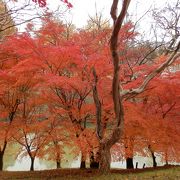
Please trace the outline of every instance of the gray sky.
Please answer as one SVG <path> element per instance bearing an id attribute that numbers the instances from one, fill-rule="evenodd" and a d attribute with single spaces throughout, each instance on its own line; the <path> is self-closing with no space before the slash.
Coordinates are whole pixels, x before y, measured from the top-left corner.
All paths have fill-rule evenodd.
<path id="1" fill-rule="evenodd" d="M 72 18 L 73 22 L 78 28 L 83 27 L 86 23 L 89 15 L 93 16 L 95 13 L 95 5 L 96 3 L 97 11 L 102 11 L 104 15 L 105 18 L 110 18 L 109 11 L 110 13 L 110 9 L 112 2 L 112 0 L 69 0 L 73 5 L 73 7 L 70 12 L 71 15 L 69 16 Z M 157 7 L 155 8 L 163 7 L 166 3 L 167 2 L 171 3 L 177 0 L 132 0 L 129 8 L 129 12 L 134 15 L 134 18 L 138 18 L 137 19 L 143 15 L 150 7 Z M 53 0 L 48 0 L 49 5 L 50 9 L 53 8 L 53 9 L 56 8 L 59 3 L 60 0 Z"/>
<path id="2" fill-rule="evenodd" d="M 95 15 L 96 10 L 95 9 L 95 4 L 98 12 L 102 12 L 104 18 L 107 19 L 111 19 L 110 16 L 110 11 L 111 5 L 113 0 L 68 0 L 73 4 L 73 8 L 69 10 L 64 17 L 65 18 L 71 20 L 76 26 L 76 27 L 80 28 L 86 25 L 87 20 L 89 15 L 91 16 Z M 175 0 L 132 0 L 129 9 L 129 13 L 134 15 L 133 16 L 133 21 L 135 21 L 139 19 L 148 9 L 152 8 L 159 8 L 164 7 L 166 3 L 172 3 L 177 1 Z M 150 29 L 151 23 L 152 23 L 152 19 L 150 17 L 146 16 L 139 24 L 139 29 L 140 27 L 141 31 L 145 30 Z M 59 0 L 47 0 L 48 5 L 46 6 L 51 10 L 56 10 L 60 4 L 61 8 L 65 7 L 63 3 Z M 17 28 L 21 31 L 24 31 L 25 25 L 25 24 L 22 25 Z M 22 5 L 23 1 L 19 0 L 19 1 L 13 4 L 17 5 L 15 6 Z M 22 19 L 26 18 L 27 15 L 19 15 Z M 35 12 L 32 10 L 28 12 L 28 14 L 32 14 Z M 42 10 L 38 7 L 38 6 L 36 7 L 38 12 Z M 5 0 L 6 2 L 10 0 Z M 121 0 L 120 0 L 120 4 L 121 4 Z M 38 20 L 37 23 L 38 25 Z"/>

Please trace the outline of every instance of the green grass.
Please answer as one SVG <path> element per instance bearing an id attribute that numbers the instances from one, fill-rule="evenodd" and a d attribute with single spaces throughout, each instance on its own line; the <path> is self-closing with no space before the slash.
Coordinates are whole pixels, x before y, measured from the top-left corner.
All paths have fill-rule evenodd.
<path id="1" fill-rule="evenodd" d="M 5 172 L 0 172 L 0 178 L 1 180 L 8 179 L 17 180 L 15 179 L 20 179 L 27 180 L 25 179 L 32 180 L 47 180 L 52 179 L 59 180 L 57 179 L 64 180 L 94 180 L 154 180 L 180 180 L 180 167 L 165 167 L 167 168 L 160 167 L 162 168 L 154 169 L 132 170 L 131 171 L 123 170 L 112 170 L 110 174 L 104 175 L 98 174 L 100 173 L 96 170 L 92 170 L 88 169 L 86 170 L 72 169 L 49 170 L 42 171 L 26 172 L 11 172 L 3 171 Z"/>

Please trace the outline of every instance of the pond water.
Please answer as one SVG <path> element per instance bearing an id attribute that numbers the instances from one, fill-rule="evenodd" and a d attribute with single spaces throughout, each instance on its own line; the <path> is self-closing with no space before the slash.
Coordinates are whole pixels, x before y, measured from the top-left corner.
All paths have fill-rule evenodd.
<path id="1" fill-rule="evenodd" d="M 19 156 L 14 162 L 14 164 L 6 168 L 7 171 L 29 171 L 30 165 L 30 158 L 28 157 L 24 157 L 20 159 Z M 56 169 L 56 165 L 55 162 L 43 160 L 36 157 L 34 166 L 35 170 Z M 147 157 L 148 158 L 137 157 L 137 155 L 134 159 L 134 167 L 136 166 L 136 162 L 138 162 L 138 168 L 142 168 L 144 163 L 146 164 L 146 167 L 151 167 L 152 165 L 152 159 Z M 80 157 L 76 160 L 75 160 L 67 162 L 62 162 L 62 167 L 65 168 L 76 168 L 80 167 Z M 125 168 L 126 166 L 125 161 L 120 161 L 122 162 L 112 162 L 111 165 L 112 168 Z M 163 165 L 158 159 L 157 157 L 158 166 L 159 165 Z"/>
<path id="2" fill-rule="evenodd" d="M 21 155 L 16 156 L 18 155 L 15 154 L 18 152 L 20 146 L 16 144 L 10 145 L 8 145 L 7 151 L 6 151 L 4 159 L 4 170 L 11 171 L 29 171 L 30 167 L 30 158 L 27 156 L 23 157 L 23 159 Z M 71 154 L 68 152 L 70 152 L 69 148 L 66 147 L 64 159 L 63 159 L 61 164 L 62 168 L 79 168 L 80 166 L 80 156 L 76 158 Z M 56 167 L 56 163 L 53 161 L 48 161 L 44 159 L 35 158 L 34 169 L 36 170 L 55 169 Z M 145 157 L 135 156 L 133 160 L 134 166 L 135 168 L 138 161 L 138 168 L 142 168 L 144 163 L 145 163 L 146 166 L 144 167 L 152 167 L 152 158 L 150 157 Z M 112 168 L 124 168 L 125 170 L 126 166 L 125 161 L 122 161 L 118 162 L 112 162 L 111 165 Z M 157 164 L 158 166 L 162 166 L 163 164 L 161 161 L 161 156 L 157 154 L 155 154 L 156 156 Z"/>

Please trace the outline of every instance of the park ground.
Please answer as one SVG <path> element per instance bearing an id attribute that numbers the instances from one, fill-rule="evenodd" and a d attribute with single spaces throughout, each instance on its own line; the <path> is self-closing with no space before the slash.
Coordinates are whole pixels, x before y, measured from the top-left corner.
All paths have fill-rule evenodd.
<path id="1" fill-rule="evenodd" d="M 87 180 L 85 179 L 92 180 L 154 180 L 180 180 L 180 166 L 171 166 L 169 167 L 159 167 L 155 169 L 151 168 L 141 169 L 130 170 L 126 170 L 112 169 L 110 174 L 104 175 L 100 174 L 97 170 L 84 169 L 86 170 L 74 169 L 68 169 L 50 170 L 38 171 L 30 172 L 26 171 L 14 172 L 10 172 L 6 171 L 0 172 L 0 179 L 2 180 L 6 179 L 13 180 L 20 179 L 27 180 L 25 179 L 32 180 L 49 180 L 53 179 L 58 180 L 58 179 L 63 180 Z"/>

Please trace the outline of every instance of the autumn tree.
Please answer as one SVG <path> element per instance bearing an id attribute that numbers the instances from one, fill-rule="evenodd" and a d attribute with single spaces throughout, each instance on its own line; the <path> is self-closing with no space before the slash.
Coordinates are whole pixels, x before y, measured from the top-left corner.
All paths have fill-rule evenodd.
<path id="1" fill-rule="evenodd" d="M 12 124 L 16 115 L 20 101 L 20 93 L 16 85 L 17 81 L 15 77 L 11 73 L 5 72 L 1 72 L 1 82 L 0 80 L 1 88 L 0 102 L 1 116 L 1 139 L 0 158 L 0 170 L 3 170 L 3 160 L 4 154 L 6 150 L 8 142 L 11 140 Z"/>
<path id="2" fill-rule="evenodd" d="M 54 19 L 44 18 L 42 22 L 44 23 L 40 30 L 34 33 L 34 37 L 30 37 L 31 23 L 27 27 L 29 32 L 12 37 L 1 45 L 1 70 L 5 72 L 4 76 L 5 80 L 2 80 L 2 99 L 1 107 L 5 109 L 5 114 L 10 120 L 16 118 L 12 122 L 14 126 L 14 139 L 25 148 L 26 153 L 31 159 L 31 170 L 34 170 L 34 158 L 45 155 L 40 150 L 50 148 L 54 153 L 54 157 L 59 168 L 62 154 L 61 143 L 65 140 L 62 134 L 57 132 L 64 128 L 67 130 L 66 134 L 74 141 L 81 154 L 81 168 L 85 168 L 86 155 L 90 154 L 90 160 L 98 166 L 100 165 L 100 171 L 106 173 L 110 171 L 111 155 L 111 149 L 115 144 L 119 142 L 123 143 L 125 148 L 124 152 L 127 163 L 127 167 L 133 168 L 133 158 L 138 146 L 145 148 L 144 143 L 141 144 L 139 137 L 144 141 L 152 156 L 155 164 L 154 152 L 173 152 L 168 149 L 168 144 L 155 137 L 156 135 L 165 137 L 170 141 L 166 134 L 173 131 L 173 124 L 170 120 L 170 112 L 174 112 L 174 116 L 178 116 L 177 110 L 172 111 L 175 106 L 171 101 L 172 95 L 169 101 L 164 97 L 156 96 L 157 93 L 150 84 L 152 79 L 159 78 L 167 85 L 163 78 L 163 71 L 173 64 L 173 62 L 179 58 L 179 53 L 180 43 L 177 37 L 172 46 L 159 54 L 152 55 L 156 48 L 149 51 L 148 47 L 142 46 L 137 46 L 136 41 L 138 34 L 135 29 L 133 22 L 123 23 L 131 0 L 123 0 L 119 14 L 118 11 L 119 0 L 113 0 L 111 10 L 111 15 L 113 22 L 113 28 L 102 28 L 100 20 L 102 18 L 90 19 L 98 26 L 93 30 L 81 30 L 74 32 L 70 35 L 69 30 L 61 21 L 57 23 Z M 157 115 L 149 116 L 147 122 L 152 122 L 153 129 L 158 129 L 161 125 L 164 129 L 152 135 L 152 128 L 142 120 L 145 119 L 143 112 L 140 114 L 141 106 L 143 111 L 150 114 L 157 111 Z M 9 89 L 13 90 L 12 95 L 11 111 L 8 111 L 4 105 L 5 94 L 9 95 Z M 46 1 L 33 1 L 43 7 L 46 7 Z M 155 108 L 148 108 L 150 112 L 146 112 L 144 107 L 151 106 L 151 103 L 156 103 Z M 171 149 L 179 149 L 176 142 Z M 142 134 L 139 127 L 146 129 Z M 69 6 L 73 6 L 67 1 L 63 1 Z M 148 99 L 143 96 L 148 92 Z M 169 126 L 172 129 L 166 133 Z M 6 81 L 6 75 L 8 75 L 8 81 Z M 162 122 L 167 118 L 167 121 Z M 95 138 L 95 131 L 97 135 Z"/>
<path id="3" fill-rule="evenodd" d="M 12 125 L 13 125 L 13 135 L 12 135 L 15 142 L 20 144 L 22 148 L 20 154 L 22 155 L 20 156 L 29 155 L 31 162 L 30 170 L 34 171 L 34 162 L 41 148 L 45 145 L 47 137 L 47 133 L 51 131 L 47 129 L 48 125 L 47 121 L 48 115 L 47 109 L 41 97 L 41 89 L 39 89 L 40 85 L 40 82 L 42 82 L 42 78 L 36 73 L 35 69 L 31 67 L 27 71 L 26 66 L 24 68 L 24 62 L 20 62 L 15 66 L 12 69 L 14 73 L 17 77 L 20 74 L 24 74 L 24 76 L 19 76 L 18 81 L 17 85 L 18 85 L 21 96 L 19 108 L 16 118 Z"/>
<path id="4" fill-rule="evenodd" d="M 114 22 L 114 25 L 110 41 L 110 47 L 112 58 L 114 70 L 113 74 L 112 89 L 112 93 L 114 106 L 115 118 L 115 122 L 116 122 L 112 131 L 106 138 L 102 136 L 101 114 L 102 110 L 101 107 L 101 103 L 99 99 L 97 90 L 96 90 L 98 78 L 94 72 L 95 81 L 94 92 L 95 102 L 97 110 L 97 134 L 99 138 L 100 146 L 100 167 L 101 171 L 109 172 L 110 166 L 110 158 L 111 160 L 110 151 L 111 147 L 119 140 L 122 135 L 124 128 L 124 118 L 123 101 L 126 99 L 141 93 L 144 91 L 151 80 L 160 73 L 175 60 L 179 57 L 178 51 L 180 47 L 180 41 L 177 45 L 174 50 L 169 56 L 165 56 L 163 62 L 152 70 L 147 74 L 144 80 L 142 79 L 135 87 L 126 85 L 123 88 L 123 81 L 120 77 L 120 74 L 123 73 L 122 66 L 128 61 L 119 55 L 118 42 L 119 33 L 122 27 L 123 21 L 127 11 L 130 1 L 123 1 L 121 11 L 119 15 L 117 15 L 118 0 L 114 0 L 112 4 L 111 11 L 111 15 Z M 130 79 L 130 82 L 133 82 L 133 79 Z M 122 61 L 124 61 L 123 65 L 120 62 Z M 120 58 L 123 58 L 122 60 L 120 61 Z"/>
<path id="5" fill-rule="evenodd" d="M 16 140 L 14 141 L 20 144 L 22 148 L 20 154 L 21 152 L 21 157 L 28 155 L 29 156 L 31 161 L 30 170 L 33 171 L 34 171 L 34 166 L 35 158 L 37 157 L 40 150 L 46 143 L 46 139 L 47 139 L 45 127 L 46 126 L 46 122 L 42 121 L 41 122 L 36 121 L 38 122 L 28 122 L 30 123 L 25 122 L 21 122 L 21 123 L 20 127 L 17 122 L 15 123 L 14 124 L 14 129 L 16 129 L 15 133 L 17 133 L 12 137 Z"/>
<path id="6" fill-rule="evenodd" d="M 49 108 L 51 108 L 51 110 L 49 110 L 50 116 L 48 119 L 47 123 L 48 125 L 46 131 L 47 131 L 46 135 L 47 137 L 45 145 L 40 150 L 38 157 L 41 158 L 54 161 L 56 164 L 56 169 L 61 168 L 61 163 L 64 158 L 64 154 L 66 153 L 64 149 L 67 147 L 70 147 L 69 153 L 75 153 L 75 151 L 73 147 L 72 149 L 73 144 L 73 140 L 70 141 L 70 138 L 71 140 L 73 136 L 69 129 L 70 129 L 69 124 L 66 120 L 65 121 L 61 115 L 59 115 L 61 111 L 55 111 L 55 109 L 51 106 L 49 104 Z"/>
<path id="7" fill-rule="evenodd" d="M 92 89 L 90 77 L 90 69 L 84 55 L 82 48 L 78 48 L 83 41 L 78 38 L 81 37 L 77 34 L 67 38 L 66 33 L 66 27 L 62 24 L 51 21 L 47 19 L 45 24 L 40 30 L 38 36 L 42 43 L 46 44 L 49 53 L 46 55 L 46 59 L 43 60 L 43 62 L 46 67 L 46 78 L 48 89 L 47 93 L 47 97 L 49 104 L 50 109 L 54 109 L 53 111 L 59 114 L 61 114 L 57 112 L 64 112 L 59 117 L 62 119 L 70 119 L 69 124 L 73 127 L 76 138 L 76 142 L 79 147 L 82 156 L 81 167 L 84 168 L 85 166 L 86 157 L 88 153 L 88 144 L 86 140 L 86 132 L 87 124 L 91 119 L 92 111 L 92 107 L 91 100 L 89 97 Z M 52 58 L 54 53 L 56 49 L 56 58 Z M 80 43 L 75 45 L 75 42 L 79 39 Z M 43 51 L 42 54 L 46 54 Z M 81 143 L 85 141 L 85 144 Z"/>
<path id="8" fill-rule="evenodd" d="M 6 36 L 11 35 L 16 32 L 16 29 L 14 25 L 15 22 L 13 20 L 11 16 L 12 15 L 7 13 L 8 11 L 8 9 L 5 2 L 1 0 L 0 3 L 0 13 L 1 11 L 0 16 L 0 40 L 1 40 Z M 7 28 L 8 27 L 10 28 Z"/>
<path id="9" fill-rule="evenodd" d="M 154 148 L 154 151 L 163 154 L 166 164 L 168 164 L 168 153 L 169 154 L 171 158 L 169 158 L 169 161 L 174 155 L 174 162 L 177 156 L 178 158 L 178 150 L 173 150 L 179 148 L 178 141 L 179 133 L 178 135 L 177 129 L 179 125 L 178 121 L 178 117 L 179 105 L 178 106 L 179 98 L 178 96 L 179 92 L 177 87 L 178 83 L 178 76 L 179 72 L 171 72 L 167 69 L 162 76 L 162 77 L 157 78 L 149 85 L 153 88 L 152 89 L 148 91 L 143 93 L 142 96 L 144 100 L 144 109 L 150 119 L 152 127 L 151 129 L 159 129 L 156 136 L 152 135 L 153 134 L 148 131 L 150 131 L 150 128 L 147 128 L 147 132 L 149 132 L 149 139 L 148 137 L 149 141 L 151 139 L 149 146 L 152 153 Z M 163 136 L 165 138 L 159 138 Z M 156 164 L 154 161 L 154 165 Z M 168 90 L 168 93 L 164 93 L 167 92 Z M 161 86 L 158 85 L 161 84 Z M 159 135 L 157 134 L 160 133 Z"/>

